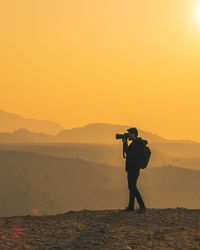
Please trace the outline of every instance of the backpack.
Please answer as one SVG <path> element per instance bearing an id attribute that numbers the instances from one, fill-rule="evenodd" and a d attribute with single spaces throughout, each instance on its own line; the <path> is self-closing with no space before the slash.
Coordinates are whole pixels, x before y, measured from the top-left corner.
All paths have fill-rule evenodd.
<path id="1" fill-rule="evenodd" d="M 147 166 L 149 162 L 151 154 L 151 151 L 149 147 L 145 145 L 144 146 L 141 156 L 140 165 L 141 170 L 142 169 L 145 169 Z"/>

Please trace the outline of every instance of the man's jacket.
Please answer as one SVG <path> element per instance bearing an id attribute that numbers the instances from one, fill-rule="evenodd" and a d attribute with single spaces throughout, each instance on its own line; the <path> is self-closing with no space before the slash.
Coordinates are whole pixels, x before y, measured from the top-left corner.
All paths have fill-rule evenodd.
<path id="1" fill-rule="evenodd" d="M 130 145 L 128 147 L 127 141 L 123 143 L 123 149 L 126 154 L 126 171 L 131 172 L 138 171 L 140 168 L 140 161 L 144 147 L 144 145 L 147 145 L 148 143 L 148 141 L 147 140 L 143 140 L 141 137 L 137 137 L 139 138 L 134 139 Z"/>

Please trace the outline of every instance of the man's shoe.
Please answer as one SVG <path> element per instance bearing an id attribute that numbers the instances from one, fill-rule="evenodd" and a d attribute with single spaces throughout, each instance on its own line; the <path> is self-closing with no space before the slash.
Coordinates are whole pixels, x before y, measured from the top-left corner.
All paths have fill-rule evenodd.
<path id="1" fill-rule="evenodd" d="M 146 207 L 144 206 L 145 207 L 140 207 L 137 211 L 136 213 L 144 213 L 146 211 Z"/>
<path id="2" fill-rule="evenodd" d="M 125 208 L 125 209 L 123 210 L 127 212 L 134 211 L 134 208 L 129 206 Z"/>

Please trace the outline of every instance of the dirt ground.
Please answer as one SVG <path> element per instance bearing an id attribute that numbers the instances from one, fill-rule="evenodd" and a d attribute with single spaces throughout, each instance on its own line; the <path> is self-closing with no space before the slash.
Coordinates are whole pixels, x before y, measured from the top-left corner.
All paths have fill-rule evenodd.
<path id="1" fill-rule="evenodd" d="M 118 210 L 89 211 L 85 210 L 76 212 L 72 211 L 64 214 L 60 214 L 53 216 L 26 216 L 4 217 L 0 217 L 0 249 L 4 250 L 9 249 L 15 249 L 19 250 L 26 249 L 70 249 L 124 249 L 190 249 L 200 249 L 200 210 L 191 210 L 180 208 L 175 209 L 148 209 L 145 213 L 129 212 Z"/>

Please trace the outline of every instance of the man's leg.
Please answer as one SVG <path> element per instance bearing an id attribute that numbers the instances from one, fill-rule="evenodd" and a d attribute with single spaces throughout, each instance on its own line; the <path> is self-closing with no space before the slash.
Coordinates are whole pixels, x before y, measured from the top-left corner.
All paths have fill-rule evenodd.
<path id="1" fill-rule="evenodd" d="M 128 205 L 127 209 L 134 210 L 134 206 L 135 198 L 137 193 L 136 189 L 138 188 L 136 186 L 138 175 L 139 177 L 139 173 L 135 172 L 127 172 L 128 185 L 129 191 L 129 205 Z"/>
<path id="2" fill-rule="evenodd" d="M 128 206 L 133 209 L 134 209 L 134 202 L 135 200 L 134 191 L 131 187 L 131 189 L 129 189 L 129 205 Z"/>
<path id="3" fill-rule="evenodd" d="M 132 179 L 132 177 L 130 173 L 131 172 L 127 172 L 128 187 L 129 193 L 129 201 L 127 209 L 129 208 L 132 209 L 134 208 L 133 195 Z"/>
<path id="4" fill-rule="evenodd" d="M 138 189 L 137 190 L 137 185 L 135 188 L 135 191 L 136 189 L 135 194 L 136 198 L 140 208 L 145 208 L 145 206 L 142 198 Z"/>
<path id="5" fill-rule="evenodd" d="M 129 193 L 129 203 L 128 207 L 132 210 L 134 210 L 135 196 L 137 200 L 137 201 L 139 205 L 140 209 L 145 208 L 145 205 L 143 200 L 138 189 L 137 188 L 137 180 L 139 176 L 139 171 L 135 172 L 127 172 L 128 183 Z"/>

